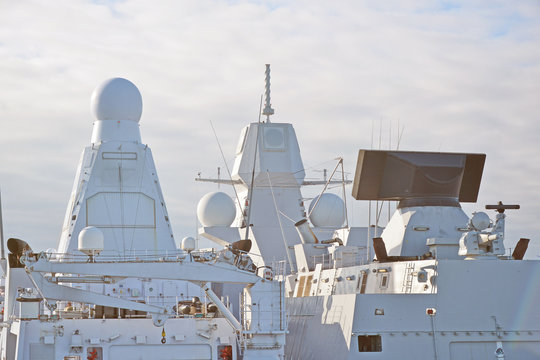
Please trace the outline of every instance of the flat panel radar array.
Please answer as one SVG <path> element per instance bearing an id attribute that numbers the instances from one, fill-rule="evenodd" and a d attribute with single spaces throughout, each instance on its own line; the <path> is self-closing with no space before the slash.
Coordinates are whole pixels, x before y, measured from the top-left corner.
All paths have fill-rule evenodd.
<path id="1" fill-rule="evenodd" d="M 389 200 L 424 199 L 423 205 L 444 205 L 445 201 L 476 202 L 484 166 L 485 154 L 447 153 L 427 152 L 360 150 L 358 158 L 352 193 L 353 197 L 358 200 Z"/>

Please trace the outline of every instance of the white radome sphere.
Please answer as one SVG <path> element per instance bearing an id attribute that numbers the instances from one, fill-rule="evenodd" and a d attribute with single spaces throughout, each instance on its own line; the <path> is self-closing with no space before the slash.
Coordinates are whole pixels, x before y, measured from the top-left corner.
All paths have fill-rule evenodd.
<path id="1" fill-rule="evenodd" d="M 196 246 L 196 240 L 192 237 L 184 237 L 181 242 L 181 249 L 188 252 L 195 250 Z"/>
<path id="2" fill-rule="evenodd" d="M 215 226 L 230 226 L 234 220 L 236 213 L 236 209 L 233 200 L 226 194 L 222 192 L 212 192 L 203 196 L 199 202 L 197 208 L 197 215 L 199 220 L 203 225 L 208 227 Z"/>
<path id="3" fill-rule="evenodd" d="M 78 237 L 78 250 L 88 255 L 92 255 L 103 251 L 104 247 L 104 237 L 103 233 L 98 227 L 89 226 L 82 229 Z"/>
<path id="4" fill-rule="evenodd" d="M 345 208 L 343 200 L 337 195 L 330 193 L 325 193 L 320 196 L 320 200 L 317 202 L 318 196 L 313 199 L 310 204 L 309 209 L 310 216 L 309 217 L 312 224 L 316 227 L 340 227 L 343 225 L 345 218 Z M 312 210 L 316 203 L 317 205 L 313 211 Z"/>
<path id="5" fill-rule="evenodd" d="M 477 212 L 475 213 L 474 213 L 471 219 L 471 223 L 474 228 L 479 231 L 480 231 L 484 230 L 488 228 L 491 222 L 491 221 L 488 215 L 484 212 Z"/>
<path id="6" fill-rule="evenodd" d="M 98 120 L 127 120 L 139 122 L 142 112 L 142 97 L 137 87 L 131 82 L 123 78 L 112 78 L 104 82 L 95 89 L 91 98 L 91 107 L 94 117 Z"/>

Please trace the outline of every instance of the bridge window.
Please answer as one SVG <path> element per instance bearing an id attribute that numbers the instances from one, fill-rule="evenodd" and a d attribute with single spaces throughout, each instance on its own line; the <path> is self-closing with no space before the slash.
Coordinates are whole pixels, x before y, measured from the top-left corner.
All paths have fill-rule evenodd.
<path id="1" fill-rule="evenodd" d="M 359 352 L 382 352 L 382 345 L 381 336 L 379 335 L 359 335 L 358 338 L 358 346 Z"/>

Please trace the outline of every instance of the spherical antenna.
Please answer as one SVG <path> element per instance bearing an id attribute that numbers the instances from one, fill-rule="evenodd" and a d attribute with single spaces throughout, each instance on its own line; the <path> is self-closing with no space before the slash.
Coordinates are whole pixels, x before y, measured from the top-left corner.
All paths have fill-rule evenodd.
<path id="1" fill-rule="evenodd" d="M 94 117 L 98 120 L 127 120 L 139 122 L 142 112 L 142 97 L 137 87 L 131 82 L 123 78 L 112 78 L 104 82 L 95 89 L 91 98 L 91 107 Z"/>
<path id="2" fill-rule="evenodd" d="M 181 242 L 181 249 L 189 253 L 196 249 L 196 240 L 192 237 L 184 237 Z"/>
<path id="3" fill-rule="evenodd" d="M 340 227 L 343 225 L 345 218 L 345 208 L 344 201 L 337 195 L 330 193 L 325 193 L 316 197 L 310 202 L 309 211 L 310 215 L 309 218 L 312 224 L 317 227 Z"/>
<path id="4" fill-rule="evenodd" d="M 199 202 L 197 208 L 197 215 L 199 220 L 203 225 L 208 227 L 217 226 L 230 226 L 234 220 L 236 213 L 236 209 L 233 200 L 226 194 L 222 192 L 212 192 L 203 196 Z"/>
<path id="5" fill-rule="evenodd" d="M 93 261 L 94 256 L 98 255 L 104 248 L 104 237 L 103 233 L 99 228 L 92 226 L 88 226 L 81 230 L 78 237 L 78 250 L 88 255 L 91 261 Z"/>

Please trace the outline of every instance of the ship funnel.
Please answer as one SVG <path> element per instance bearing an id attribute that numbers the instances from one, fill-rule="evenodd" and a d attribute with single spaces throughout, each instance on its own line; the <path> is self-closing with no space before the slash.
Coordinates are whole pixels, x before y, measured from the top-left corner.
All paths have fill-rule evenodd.
<path id="1" fill-rule="evenodd" d="M 307 219 L 303 219 L 294 224 L 303 244 L 312 243 L 317 243 L 319 242 L 317 238 L 310 227 L 308 222 Z"/>

